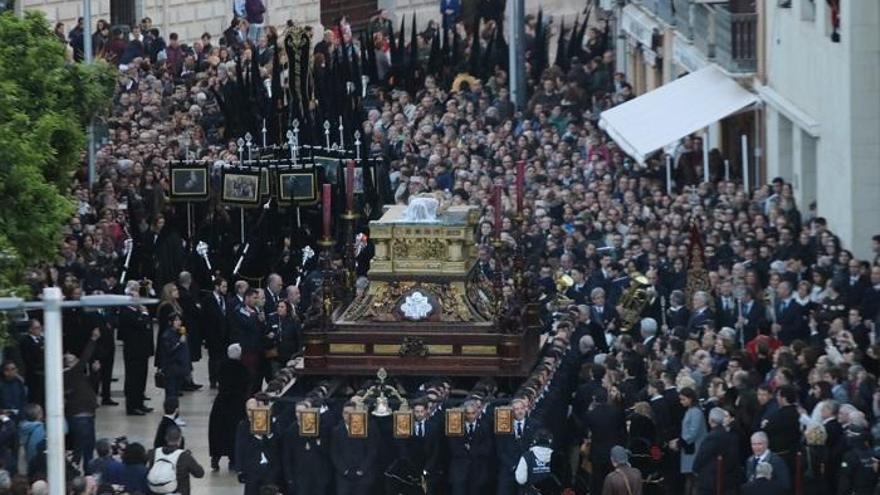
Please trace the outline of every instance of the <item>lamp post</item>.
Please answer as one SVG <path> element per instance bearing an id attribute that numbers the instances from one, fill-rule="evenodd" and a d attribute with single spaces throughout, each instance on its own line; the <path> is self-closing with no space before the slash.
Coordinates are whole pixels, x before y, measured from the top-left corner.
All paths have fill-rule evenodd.
<path id="1" fill-rule="evenodd" d="M 42 309 L 44 315 L 45 337 L 45 348 L 44 352 L 45 370 L 47 448 L 47 465 L 49 490 L 51 495 L 63 495 L 66 491 L 65 468 L 64 421 L 64 405 L 62 329 L 62 308 L 77 307 L 104 307 L 138 305 L 150 305 L 159 302 L 154 299 L 142 299 L 121 295 L 89 295 L 75 301 L 64 301 L 59 287 L 46 287 L 42 293 L 42 301 L 26 302 L 22 299 L 14 297 L 0 298 L 0 310 L 5 312 L 26 309 Z"/>

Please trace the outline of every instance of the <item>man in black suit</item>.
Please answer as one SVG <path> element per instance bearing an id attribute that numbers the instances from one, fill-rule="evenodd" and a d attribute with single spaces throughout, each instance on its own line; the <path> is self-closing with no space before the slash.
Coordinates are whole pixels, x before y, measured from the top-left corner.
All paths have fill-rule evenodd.
<path id="1" fill-rule="evenodd" d="M 428 495 L 446 493 L 445 486 L 445 477 L 447 457 L 446 452 L 446 442 L 440 415 L 430 417 L 427 399 L 419 398 L 412 403 L 413 419 L 413 429 L 411 438 L 395 440 L 397 448 L 399 462 L 407 462 L 413 471 L 423 475 Z"/>
<path id="2" fill-rule="evenodd" d="M 571 276 L 573 281 L 573 285 L 567 289 L 565 295 L 576 304 L 585 304 L 589 292 L 589 288 L 586 282 L 583 267 L 576 267 L 571 270 Z"/>
<path id="3" fill-rule="evenodd" d="M 690 318 L 690 313 L 685 304 L 685 297 L 683 292 L 679 290 L 676 290 L 671 292 L 669 300 L 669 306 L 666 310 L 666 325 L 668 329 L 673 329 L 677 327 L 686 327 Z"/>
<path id="4" fill-rule="evenodd" d="M 521 456 L 531 447 L 534 433 L 541 428 L 537 421 L 527 416 L 527 404 L 524 399 L 516 398 L 511 403 L 514 421 L 513 428 L 513 434 L 507 435 L 498 435 L 496 439 L 496 451 L 498 459 L 497 495 L 509 495 L 517 493 L 517 484 L 515 478 L 515 472 Z"/>
<path id="5" fill-rule="evenodd" d="M 758 473 L 756 468 L 762 463 L 766 463 L 772 466 L 773 470 L 772 478 L 773 484 L 786 493 L 791 489 L 791 478 L 787 467 L 783 459 L 769 449 L 767 433 L 760 431 L 751 435 L 751 447 L 753 454 L 747 459 L 745 468 L 746 474 L 746 482 L 753 482 L 757 477 Z"/>
<path id="6" fill-rule="evenodd" d="M 23 336 L 19 342 L 21 353 L 22 361 L 25 367 L 25 382 L 28 389 L 29 401 L 41 405 L 45 405 L 45 367 L 44 354 L 45 344 L 42 325 L 38 319 L 32 319 L 29 323 L 27 334 Z"/>
<path id="7" fill-rule="evenodd" d="M 611 256 L 606 252 L 600 256 L 600 265 L 590 276 L 587 284 L 590 291 L 598 287 L 607 290 L 610 288 L 610 284 L 613 277 L 610 267 L 612 260 Z"/>
<path id="8" fill-rule="evenodd" d="M 657 433 L 657 437 L 661 445 L 673 439 L 674 429 L 672 423 L 672 414 L 671 405 L 663 394 L 665 387 L 663 382 L 659 380 L 649 382 L 647 389 L 648 401 L 651 408 Z"/>
<path id="9" fill-rule="evenodd" d="M 490 481 L 489 476 L 493 449 L 492 426 L 489 421 L 482 420 L 481 416 L 482 412 L 478 404 L 470 400 L 464 403 L 464 435 L 459 437 L 448 437 L 450 455 L 449 470 L 449 480 L 452 486 L 452 495 L 481 495 L 485 494 Z"/>
<path id="10" fill-rule="evenodd" d="M 227 296 L 228 282 L 220 276 L 214 280 L 213 291 L 203 297 L 201 301 L 201 325 L 203 332 L 203 336 L 208 352 L 208 364 L 210 388 L 217 388 L 218 382 L 220 365 L 226 356 L 226 350 L 229 344 L 228 319 L 228 313 L 229 309 Z"/>
<path id="11" fill-rule="evenodd" d="M 119 316 L 119 329 L 118 334 L 123 343 L 124 377 L 124 390 L 127 414 L 141 416 L 153 410 L 145 405 L 145 391 L 148 372 L 148 362 L 153 353 L 154 344 L 152 322 L 147 308 L 143 306 L 127 306 L 120 309 Z M 136 296 L 138 288 L 137 282 L 128 288 L 129 295 Z"/>
<path id="12" fill-rule="evenodd" d="M 659 284 L 657 272 L 654 268 L 645 272 L 645 276 L 649 282 L 649 286 L 647 287 L 648 301 L 640 315 L 645 318 L 652 318 L 659 323 L 663 320 L 663 307 L 669 305 L 669 296 L 666 289 Z"/>
<path id="13" fill-rule="evenodd" d="M 740 460 L 738 442 L 735 435 L 727 430 L 725 424 L 729 421 L 730 417 L 727 411 L 716 406 L 709 411 L 709 425 L 711 430 L 700 445 L 693 463 L 693 470 L 697 478 L 697 492 L 701 495 L 713 495 L 716 491 L 716 482 L 719 475 L 717 457 L 721 457 L 723 493 L 732 493 L 740 483 L 738 473 Z"/>
<path id="14" fill-rule="evenodd" d="M 626 439 L 625 418 L 623 410 L 616 406 L 608 403 L 607 391 L 603 388 L 596 390 L 594 397 L 594 407 L 586 414 L 585 425 L 591 445 L 589 457 L 593 467 L 591 479 L 591 493 L 601 493 L 605 477 L 611 470 L 610 459 L 611 447 L 624 444 Z"/>
<path id="15" fill-rule="evenodd" d="M 759 328 L 764 327 L 767 323 L 766 309 L 760 301 L 755 300 L 754 290 L 748 287 L 743 294 L 740 304 L 740 314 L 737 319 L 735 326 L 740 333 L 742 348 L 747 343 L 757 337 Z"/>
<path id="16" fill-rule="evenodd" d="M 791 283 L 783 281 L 778 284 L 776 307 L 775 309 L 776 321 L 773 326 L 773 329 L 779 339 L 786 345 L 797 339 L 807 340 L 809 336 L 809 332 L 803 311 L 803 306 L 797 303 L 792 295 Z"/>
<path id="17" fill-rule="evenodd" d="M 281 486 L 283 481 L 282 470 L 282 459 L 280 443 L 280 436 L 271 431 L 267 434 L 256 435 L 251 432 L 249 422 L 246 418 L 240 424 L 239 436 L 236 441 L 236 466 L 238 470 L 239 482 L 245 484 L 244 495 L 257 495 L 261 493 L 261 487 L 268 485 Z"/>
<path id="18" fill-rule="evenodd" d="M 607 304 L 606 291 L 602 287 L 598 287 L 591 290 L 590 296 L 592 303 L 590 315 L 590 321 L 599 326 L 603 331 L 609 329 L 609 324 L 616 319 L 617 314 L 614 308 Z"/>
<path id="19" fill-rule="evenodd" d="M 199 324 L 200 322 L 200 313 L 198 292 L 198 288 L 193 285 L 193 278 L 190 272 L 184 271 L 179 274 L 177 284 L 179 292 L 179 303 L 183 312 L 182 316 L 184 325 L 187 330 L 187 337 L 191 362 L 201 361 L 202 336 Z M 202 386 L 195 384 L 190 374 L 186 381 L 187 383 L 183 386 L 183 390 L 195 391 Z"/>
<path id="20" fill-rule="evenodd" d="M 739 312 L 737 301 L 733 294 L 733 284 L 729 279 L 721 282 L 715 302 L 716 314 L 715 313 L 716 322 L 719 328 L 728 327 L 734 327 L 738 318 Z"/>
<path id="21" fill-rule="evenodd" d="M 333 430 L 333 424 L 326 420 L 329 413 L 319 414 L 319 434 L 313 437 L 300 436 L 299 431 L 299 423 L 302 411 L 310 405 L 300 402 L 296 407 L 296 419 L 284 434 L 282 452 L 283 474 L 288 487 L 288 493 L 303 494 L 327 495 L 333 479 L 333 466 L 330 455 L 330 441 Z"/>
<path id="22" fill-rule="evenodd" d="M 826 400 L 821 403 L 820 409 L 820 413 L 826 433 L 826 440 L 825 445 L 827 450 L 828 460 L 825 467 L 825 481 L 827 490 L 833 493 L 836 489 L 840 465 L 847 447 L 845 435 L 843 428 L 837 419 L 838 413 L 840 408 L 839 403 L 833 400 Z"/>
<path id="23" fill-rule="evenodd" d="M 877 321 L 880 316 L 880 266 L 875 266 L 871 267 L 870 278 L 870 285 L 863 294 L 862 300 L 859 309 L 861 315 L 868 321 Z"/>
<path id="24" fill-rule="evenodd" d="M 861 265 L 858 259 L 851 259 L 848 263 L 844 296 L 849 307 L 859 307 L 865 294 L 871 286 L 870 282 L 861 274 Z"/>
<path id="25" fill-rule="evenodd" d="M 701 291 L 695 292 L 692 299 L 693 311 L 687 325 L 687 330 L 690 335 L 702 335 L 705 325 L 714 318 L 708 306 L 710 301 L 708 293 Z"/>
<path id="26" fill-rule="evenodd" d="M 665 371 L 661 374 L 662 386 L 661 393 L 669 409 L 669 416 L 666 443 L 674 439 L 680 438 L 682 421 L 686 411 L 680 403 L 678 390 L 675 385 L 676 379 L 676 372 Z M 666 449 L 662 468 L 667 484 L 667 493 L 672 494 L 682 493 L 684 487 L 684 481 L 680 468 L 680 450 Z"/>
<path id="27" fill-rule="evenodd" d="M 343 421 L 334 428 L 331 446 L 331 457 L 335 471 L 336 491 L 337 495 L 361 495 L 369 492 L 376 477 L 376 466 L 378 454 L 377 435 L 374 425 L 367 425 L 367 438 L 351 438 L 350 433 L 351 414 L 355 412 L 357 405 L 353 402 L 347 402 L 343 408 Z"/>
<path id="28" fill-rule="evenodd" d="M 755 474 L 754 478 L 743 485 L 741 491 L 741 495 L 784 495 L 788 492 L 780 486 L 774 479 L 776 472 L 772 465 L 766 462 L 759 462 L 754 470 Z"/>
<path id="29" fill-rule="evenodd" d="M 285 297 L 283 290 L 283 281 L 281 276 L 276 273 L 271 273 L 266 279 L 265 302 L 264 310 L 266 315 L 267 316 L 276 312 L 278 302 Z"/>
<path id="30" fill-rule="evenodd" d="M 795 457 L 800 444 L 801 436 L 799 420 L 800 416 L 796 406 L 797 396 L 796 389 L 791 385 L 782 385 L 777 389 L 776 396 L 779 405 L 779 409 L 762 422 L 762 429 L 768 436 L 770 450 L 776 453 L 785 460 L 790 476 L 794 471 Z"/>

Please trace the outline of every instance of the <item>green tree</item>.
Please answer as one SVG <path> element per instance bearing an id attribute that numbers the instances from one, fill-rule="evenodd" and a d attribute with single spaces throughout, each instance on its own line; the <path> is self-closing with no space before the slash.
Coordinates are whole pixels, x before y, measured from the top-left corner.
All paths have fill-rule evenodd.
<path id="1" fill-rule="evenodd" d="M 90 119 L 110 107 L 115 84 L 114 70 L 101 60 L 89 66 L 68 63 L 67 49 L 52 32 L 47 21 L 41 13 L 28 12 L 22 20 L 7 12 L 0 15 L 0 295 L 15 294 L 26 297 L 22 290 L 26 268 L 53 260 L 57 254 L 60 231 L 75 210 L 70 191 L 73 174 L 81 164 L 85 142 L 85 128 Z"/>

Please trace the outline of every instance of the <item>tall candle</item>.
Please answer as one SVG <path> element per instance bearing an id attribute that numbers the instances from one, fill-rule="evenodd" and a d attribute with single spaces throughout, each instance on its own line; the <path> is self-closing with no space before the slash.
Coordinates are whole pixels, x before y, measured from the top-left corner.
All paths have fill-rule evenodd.
<path id="1" fill-rule="evenodd" d="M 354 171 L 355 164 L 354 160 L 350 160 L 347 164 L 346 173 L 346 202 L 347 212 L 354 212 Z"/>
<path id="2" fill-rule="evenodd" d="M 516 188 L 517 204 L 516 202 L 517 214 L 522 214 L 523 210 L 524 194 L 525 170 L 525 161 L 523 160 L 517 162 Z"/>
<path id="3" fill-rule="evenodd" d="M 332 193 L 332 188 L 331 184 L 323 184 L 322 198 L 323 230 L 324 238 L 327 239 L 331 238 L 331 217 L 332 201 L 331 197 Z"/>
<path id="4" fill-rule="evenodd" d="M 495 185 L 494 190 L 493 207 L 494 205 L 494 236 L 496 239 L 500 239 L 501 233 L 501 216 L 502 211 L 501 196 L 501 185 Z"/>

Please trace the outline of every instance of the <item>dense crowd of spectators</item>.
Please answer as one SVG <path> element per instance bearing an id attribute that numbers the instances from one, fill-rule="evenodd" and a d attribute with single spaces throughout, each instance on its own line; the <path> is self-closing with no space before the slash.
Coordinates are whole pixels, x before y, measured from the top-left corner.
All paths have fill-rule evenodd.
<path id="1" fill-rule="evenodd" d="M 869 445 L 880 432 L 878 312 L 880 308 L 880 236 L 873 237 L 873 258 L 856 259 L 821 216 L 797 206 L 791 185 L 780 177 L 749 192 L 740 181 L 724 179 L 716 149 L 708 179 L 703 176 L 700 140 L 685 137 L 676 150 L 670 196 L 660 156 L 641 166 L 629 160 L 597 126 L 598 113 L 635 96 L 615 65 L 606 29 L 590 29 L 577 57 L 531 78 L 528 105 L 517 111 L 507 90 L 507 73 L 500 67 L 453 87 L 448 80 L 429 75 L 415 92 L 379 83 L 366 101 L 362 132 L 372 154 L 388 157 L 390 201 L 403 203 L 420 192 L 440 191 L 450 203 L 480 207 L 478 269 L 491 278 L 498 270 L 512 288 L 512 248 L 522 249 L 537 289 L 536 300 L 562 302 L 558 313 L 547 315 L 548 346 L 532 377 L 506 397 L 491 385 L 468 396 L 464 406 L 474 444 L 446 438 L 441 434 L 450 385 L 442 379 L 428 382 L 415 402 L 415 438 L 367 473 L 345 464 L 391 440 L 377 435 L 345 450 L 346 403 L 329 408 L 326 431 L 316 440 L 300 439 L 294 426 L 276 437 L 248 435 L 245 401 L 298 353 L 300 324 L 308 309 L 293 278 L 271 274 L 256 289 L 243 280 L 228 283 L 229 269 L 209 283 L 202 260 L 192 254 L 198 232 L 190 236 L 180 207 L 169 203 L 169 162 L 186 156 L 219 164 L 238 162 L 235 144 L 223 139 L 224 119 L 217 98 L 236 76 L 235 59 L 257 62 L 266 81 L 271 77 L 269 35 L 251 0 L 219 41 L 206 34 L 187 47 L 172 32 L 166 42 L 147 18 L 126 35 L 101 21 L 92 37 L 95 53 L 119 67 L 119 81 L 105 143 L 97 152 L 99 180 L 90 188 L 83 173 L 74 188 L 78 211 L 65 229 L 57 263 L 33 270 L 32 286 L 59 285 L 69 299 L 100 291 L 157 296 L 163 301 L 153 313 L 142 307 L 65 314 L 65 395 L 72 493 L 90 493 L 96 473 L 102 492 L 114 484 L 131 493 L 161 492 L 147 474 L 157 459 L 172 456 L 179 467 L 176 492 L 188 494 L 188 475 L 203 476 L 201 466 L 183 447 L 177 396 L 200 388 L 196 378 L 220 388 L 211 415 L 211 468 L 227 455 L 251 494 L 270 484 L 286 492 L 381 493 L 383 473 L 396 457 L 414 459 L 416 478 L 426 477 L 427 493 L 515 493 L 516 485 L 612 494 L 713 492 L 720 478 L 723 491 L 790 493 L 796 485 L 809 492 L 871 493 L 876 483 Z M 45 492 L 45 429 L 42 422 L 42 325 L 31 319 L 17 347 L 8 349 L 0 387 L 0 457 L 8 479 L 0 476 L 1 490 Z M 143 396 L 152 355 L 166 391 L 161 428 L 149 454 L 142 444 L 95 439 L 95 409 L 117 405 L 110 394 L 116 340 L 123 342 L 125 406 L 131 416 L 151 414 Z M 644 274 L 648 298 L 637 325 L 629 327 L 620 315 L 619 300 L 637 274 Z M 497 395 L 512 401 L 519 431 L 509 439 L 492 435 L 491 408 Z M 314 51 L 323 55 L 357 43 L 344 28 L 326 31 Z M 516 232 L 515 163 L 526 161 L 524 227 Z M 503 185 L 501 238 L 505 257 L 494 253 L 492 189 Z M 540 17 L 527 17 L 528 74 L 538 59 Z M 55 28 L 76 61 L 82 58 L 84 27 L 79 24 L 65 37 L 63 25 Z M 235 229 L 227 210 L 215 201 L 206 210 L 207 225 Z M 692 292 L 696 245 L 701 245 L 707 284 Z M 486 47 L 492 30 L 469 34 L 461 23 L 465 56 L 476 41 Z M 388 45 L 375 33 L 376 63 L 386 69 Z M 193 378 L 191 362 L 201 360 L 204 347 L 210 376 Z M 547 461 L 551 463 L 554 483 L 528 476 Z M 134 280 L 118 280 L 130 248 Z M 426 54 L 437 28 L 420 33 L 419 49 Z M 301 477 L 316 473 L 327 481 L 303 488 Z M 231 241 L 216 247 L 229 259 L 237 246 Z M 444 27 L 459 6 L 444 2 Z M 562 275 L 570 276 L 571 286 L 556 286 Z M 382 27 L 391 21 L 379 15 L 372 23 Z M 306 398 L 305 406 L 329 406 Z"/>

